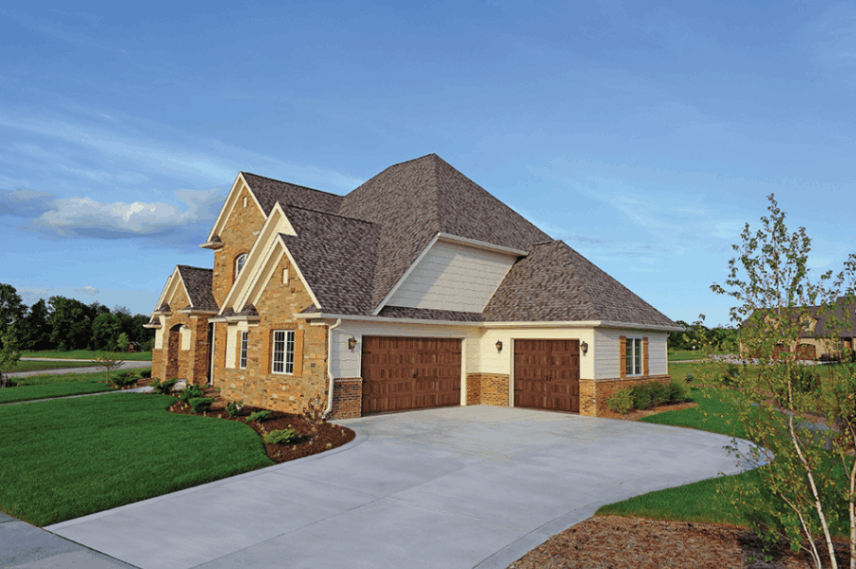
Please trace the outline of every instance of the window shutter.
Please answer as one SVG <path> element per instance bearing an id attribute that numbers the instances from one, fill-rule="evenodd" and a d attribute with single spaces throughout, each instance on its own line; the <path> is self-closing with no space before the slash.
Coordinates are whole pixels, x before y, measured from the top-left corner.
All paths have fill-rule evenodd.
<path id="1" fill-rule="evenodd" d="M 643 337 L 643 342 L 642 340 L 643 348 L 643 375 L 648 377 L 649 373 L 649 345 L 647 337 Z"/>
<path id="2" fill-rule="evenodd" d="M 294 363 L 293 376 L 302 376 L 303 354 L 303 330 L 296 329 L 294 332 Z"/>
<path id="3" fill-rule="evenodd" d="M 619 378 L 626 378 L 626 368 L 627 364 L 626 355 L 626 344 L 627 340 L 625 336 L 619 336 Z"/>

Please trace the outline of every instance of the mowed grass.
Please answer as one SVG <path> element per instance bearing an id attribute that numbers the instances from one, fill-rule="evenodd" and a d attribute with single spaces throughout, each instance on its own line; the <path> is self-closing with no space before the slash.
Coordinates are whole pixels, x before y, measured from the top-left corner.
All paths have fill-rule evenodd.
<path id="1" fill-rule="evenodd" d="M 76 362 L 72 361 L 66 362 L 42 361 L 18 361 L 14 367 L 9 367 L 2 372 L 16 372 L 31 371 L 46 370 L 67 368 L 90 367 L 94 365 L 90 362 Z"/>
<path id="2" fill-rule="evenodd" d="M 0 407 L 0 423 L 4 426 L 0 441 L 0 510 L 38 526 L 44 526 L 267 466 L 273 463 L 264 455 L 261 439 L 248 425 L 204 417 L 172 414 L 165 410 L 175 399 L 171 397 L 126 393 L 99 397 L 88 397 Z"/>
<path id="3" fill-rule="evenodd" d="M 13 378 L 18 385 L 16 387 L 0 389 L 0 404 L 19 402 L 111 391 L 113 388 L 106 381 L 104 372 L 91 373 L 43 374 L 25 377 Z M 123 371 L 113 371 L 110 376 L 117 375 Z M 136 369 L 132 371 L 138 375 L 143 369 Z"/>
<path id="4" fill-rule="evenodd" d="M 60 359 L 86 359 L 93 360 L 99 357 L 108 357 L 128 361 L 152 361 L 152 352 L 137 352 L 133 353 L 102 351 L 82 350 L 72 350 L 66 351 L 48 350 L 42 351 L 21 351 L 21 357 L 30 357 Z"/>
<path id="5" fill-rule="evenodd" d="M 703 359 L 709 355 L 724 355 L 729 352 L 718 351 L 712 352 L 706 352 L 702 350 L 668 350 L 668 362 L 678 361 Z"/>

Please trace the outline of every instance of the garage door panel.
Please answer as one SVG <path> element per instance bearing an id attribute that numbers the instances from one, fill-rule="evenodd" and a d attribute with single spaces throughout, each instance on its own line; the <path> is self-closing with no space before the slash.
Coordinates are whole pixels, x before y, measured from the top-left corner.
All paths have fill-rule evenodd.
<path id="1" fill-rule="evenodd" d="M 363 382 L 362 411 L 363 415 L 382 412 L 435 407 L 460 404 L 461 372 L 461 341 L 456 339 L 415 338 L 403 337 L 377 337 L 365 336 L 363 340 L 362 374 Z"/>
<path id="2" fill-rule="evenodd" d="M 515 340 L 514 365 L 514 388 L 515 406 L 522 407 L 562 411 L 579 412 L 579 340 Z"/>

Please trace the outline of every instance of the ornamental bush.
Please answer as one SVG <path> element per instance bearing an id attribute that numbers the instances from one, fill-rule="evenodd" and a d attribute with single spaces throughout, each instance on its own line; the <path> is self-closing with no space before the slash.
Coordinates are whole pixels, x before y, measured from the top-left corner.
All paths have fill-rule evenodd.
<path id="1" fill-rule="evenodd" d="M 271 412 L 270 410 L 263 410 L 252 413 L 244 420 L 249 423 L 254 421 L 260 423 L 267 419 L 270 416 Z"/>
<path id="2" fill-rule="evenodd" d="M 158 378 L 154 378 L 151 384 L 153 391 L 156 393 L 168 395 L 172 393 L 174 387 L 177 381 L 177 378 L 168 379 L 163 381 Z"/>
<path id="3" fill-rule="evenodd" d="M 299 438 L 294 428 L 287 428 L 289 429 L 275 430 L 264 434 L 263 439 L 266 444 L 289 444 L 293 442 L 298 438 Z"/>
<path id="4" fill-rule="evenodd" d="M 673 377 L 668 387 L 669 395 L 669 404 L 679 403 L 690 399 L 689 389 L 684 381 Z"/>
<path id="5" fill-rule="evenodd" d="M 621 414 L 625 414 L 634 409 L 633 399 L 630 388 L 618 390 L 611 398 L 607 399 L 607 406 L 610 410 Z"/>
<path id="6" fill-rule="evenodd" d="M 631 388 L 631 394 L 635 408 L 641 410 L 648 409 L 651 405 L 651 392 L 649 384 L 641 384 Z"/>
<path id="7" fill-rule="evenodd" d="M 137 378 L 133 372 L 128 371 L 123 373 L 117 374 L 109 378 L 110 382 L 114 387 L 121 388 L 132 385 L 137 382 Z"/>
<path id="8" fill-rule="evenodd" d="M 195 385 L 191 385 L 185 388 L 185 389 L 179 397 L 179 401 L 183 403 L 187 403 L 191 399 L 196 398 L 200 398 L 204 397 L 204 391 Z"/>
<path id="9" fill-rule="evenodd" d="M 651 398 L 652 406 L 656 407 L 665 404 L 669 402 L 669 387 L 668 387 L 658 382 L 648 382 L 648 387 Z"/>
<path id="10" fill-rule="evenodd" d="M 195 413 L 203 413 L 208 411 L 215 399 L 208 397 L 196 397 L 188 400 L 189 404 Z"/>

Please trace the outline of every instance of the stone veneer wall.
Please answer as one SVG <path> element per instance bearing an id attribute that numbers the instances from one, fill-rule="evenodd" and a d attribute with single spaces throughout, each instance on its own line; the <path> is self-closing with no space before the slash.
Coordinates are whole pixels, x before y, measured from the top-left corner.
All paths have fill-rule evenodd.
<path id="1" fill-rule="evenodd" d="M 236 257 L 243 253 L 249 253 L 265 220 L 264 214 L 256 204 L 249 190 L 244 186 L 240 193 L 219 237 L 223 243 L 223 247 L 214 251 L 214 259 L 212 291 L 218 306 L 222 306 L 235 278 L 234 270 Z M 245 196 L 247 200 L 247 206 L 242 206 Z"/>
<path id="2" fill-rule="evenodd" d="M 609 411 L 606 402 L 610 398 L 618 391 L 651 381 L 656 381 L 667 386 L 671 378 L 669 374 L 643 377 L 599 379 L 600 380 L 580 379 L 580 414 L 586 416 L 600 416 Z"/>
<path id="3" fill-rule="evenodd" d="M 218 325 L 216 344 L 216 361 L 214 385 L 220 387 L 222 396 L 230 400 L 241 400 L 248 405 L 292 413 L 303 413 L 310 408 L 326 409 L 328 384 L 326 375 L 327 359 L 327 326 L 313 326 L 304 320 L 294 319 L 294 315 L 313 303 L 299 277 L 291 278 L 288 284 L 283 284 L 281 278 L 284 269 L 289 269 L 288 257 L 284 255 L 256 305 L 261 318 L 257 325 L 248 328 L 248 342 L 247 365 L 245 369 L 224 367 L 227 337 L 226 325 Z M 292 375 L 271 373 L 272 332 L 279 329 L 295 331 L 295 369 Z"/>
<path id="4" fill-rule="evenodd" d="M 357 418 L 361 417 L 362 382 L 362 378 L 336 378 L 334 384 L 333 405 L 328 419 L 340 419 Z"/>
<path id="5" fill-rule="evenodd" d="M 481 404 L 481 374 L 468 374 L 466 377 L 466 405 L 476 405 Z"/>
<path id="6" fill-rule="evenodd" d="M 468 389 L 467 398 L 467 405 L 478 404 L 506 407 L 509 406 L 509 374 L 499 374 L 477 373 L 477 374 L 467 374 L 467 385 Z M 478 400 L 473 396 L 470 395 L 470 386 L 474 384 L 478 386 Z"/>

